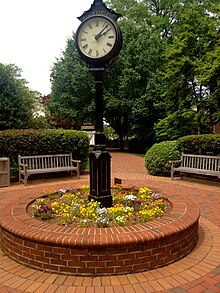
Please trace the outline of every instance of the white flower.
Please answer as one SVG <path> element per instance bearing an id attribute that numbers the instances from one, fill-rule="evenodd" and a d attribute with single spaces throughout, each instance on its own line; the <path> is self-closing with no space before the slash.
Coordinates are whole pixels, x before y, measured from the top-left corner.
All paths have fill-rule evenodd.
<path id="1" fill-rule="evenodd" d="M 61 189 L 57 192 L 62 193 L 66 193 L 66 190 L 65 189 Z"/>
<path id="2" fill-rule="evenodd" d="M 97 212 L 101 215 L 107 212 L 106 208 L 104 206 L 103 208 L 99 208 L 98 207 Z"/>
<path id="3" fill-rule="evenodd" d="M 152 197 L 154 200 L 159 199 L 162 197 L 162 194 L 152 193 L 151 197 Z"/>
<path id="4" fill-rule="evenodd" d="M 128 194 L 130 195 L 126 195 L 125 198 L 125 199 L 129 201 L 133 201 L 138 197 L 132 194 Z"/>

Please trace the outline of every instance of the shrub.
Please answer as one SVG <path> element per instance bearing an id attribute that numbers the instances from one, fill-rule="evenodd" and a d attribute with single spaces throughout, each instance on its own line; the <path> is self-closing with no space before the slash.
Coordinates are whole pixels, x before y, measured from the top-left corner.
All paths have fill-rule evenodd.
<path id="1" fill-rule="evenodd" d="M 220 135 L 216 134 L 205 134 L 201 135 L 190 135 L 182 137 L 177 140 L 177 147 L 180 152 L 182 152 L 192 154 L 214 155 L 220 155 Z"/>
<path id="2" fill-rule="evenodd" d="M 214 134 L 204 134 L 202 135 L 190 135 L 179 138 L 177 141 L 166 141 L 159 143 L 153 145 L 147 152 L 145 156 L 145 165 L 149 174 L 153 175 L 162 176 L 170 176 L 170 167 L 169 160 L 176 160 L 180 159 L 180 153 L 196 154 L 211 155 L 216 155 L 214 156 L 220 155 L 220 135 Z"/>
<path id="3" fill-rule="evenodd" d="M 0 132 L 0 155 L 1 157 L 5 156 L 10 158 L 11 175 L 16 175 L 17 171 L 17 167 L 18 155 L 39 155 L 50 154 L 69 153 L 73 153 L 73 159 L 77 159 L 81 160 L 80 166 L 81 170 L 85 169 L 87 163 L 89 150 L 89 142 L 88 135 L 82 131 L 70 130 L 14 130 L 10 131 L 4 131 Z"/>
<path id="4" fill-rule="evenodd" d="M 172 160 L 178 160 L 180 157 L 180 153 L 177 149 L 177 142 L 175 141 L 164 141 L 166 142 L 157 143 L 152 146 L 147 152 L 145 156 L 145 165 L 147 170 L 149 174 L 159 176 L 170 176 L 170 166 L 169 161 Z"/>

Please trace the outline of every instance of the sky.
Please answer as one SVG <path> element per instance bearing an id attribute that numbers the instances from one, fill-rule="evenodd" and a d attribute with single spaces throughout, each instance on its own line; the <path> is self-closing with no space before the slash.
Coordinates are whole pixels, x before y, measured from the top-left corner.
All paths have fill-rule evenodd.
<path id="1" fill-rule="evenodd" d="M 50 72 L 54 62 L 61 56 L 66 47 L 66 43 L 68 38 L 72 37 L 72 33 L 76 31 L 80 23 L 77 17 L 81 16 L 84 12 L 90 8 L 94 0 L 0 0 L 0 63 L 7 64 L 14 64 L 22 69 L 22 77 L 26 79 L 28 87 L 32 90 L 40 92 L 43 96 L 49 94 L 51 89 L 50 78 Z"/>

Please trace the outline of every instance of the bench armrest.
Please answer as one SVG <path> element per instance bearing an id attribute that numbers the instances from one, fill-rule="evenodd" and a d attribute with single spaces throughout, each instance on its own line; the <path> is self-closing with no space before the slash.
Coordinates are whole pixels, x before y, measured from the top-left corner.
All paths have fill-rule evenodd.
<path id="1" fill-rule="evenodd" d="M 77 163 L 81 163 L 81 160 L 72 160 L 72 162 Z"/>
<path id="2" fill-rule="evenodd" d="M 19 166 L 26 167 L 28 167 L 28 164 L 19 163 Z"/>
<path id="3" fill-rule="evenodd" d="M 19 173 L 21 169 L 21 171 L 25 171 L 26 174 L 28 169 L 28 164 L 20 163 L 19 164 Z"/>
<path id="4" fill-rule="evenodd" d="M 178 163 L 180 163 L 182 162 L 182 160 L 172 160 L 168 162 L 171 164 Z"/>
<path id="5" fill-rule="evenodd" d="M 174 168 L 174 164 L 180 163 L 183 161 L 181 160 L 172 160 L 168 162 L 171 164 L 171 180 L 173 180 Z"/>

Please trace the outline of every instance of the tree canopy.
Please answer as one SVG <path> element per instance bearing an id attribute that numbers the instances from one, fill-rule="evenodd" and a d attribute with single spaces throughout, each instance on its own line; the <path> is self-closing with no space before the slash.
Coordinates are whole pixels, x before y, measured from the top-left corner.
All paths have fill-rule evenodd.
<path id="1" fill-rule="evenodd" d="M 50 110 L 50 115 L 58 120 L 60 119 L 68 122 L 68 126 L 78 129 L 85 122 L 94 122 L 94 87 L 93 80 L 89 73 L 87 68 L 80 58 L 75 47 L 75 34 L 73 37 L 67 40 L 66 50 L 62 53 L 62 57 L 54 63 L 51 74 L 52 86 L 52 94 L 49 100 L 45 103 L 47 108 Z"/>
<path id="2" fill-rule="evenodd" d="M 27 82 L 21 78 L 21 69 L 16 66 L 12 64 L 6 65 L 0 63 L 0 130 L 11 129 L 22 129 L 29 128 L 31 121 L 34 108 L 34 104 L 36 99 L 36 92 L 31 91 L 27 86 Z"/>
<path id="3" fill-rule="evenodd" d="M 104 87 L 104 118 L 120 137 L 121 141 L 126 137 L 133 137 L 140 141 L 143 146 L 150 145 L 157 140 L 177 138 L 183 134 L 204 133 L 211 131 L 212 125 L 220 121 L 220 97 L 219 68 L 220 64 L 219 33 L 219 18 L 220 6 L 217 0 L 107 0 L 107 5 L 124 16 L 118 21 L 123 33 L 123 47 L 118 57 L 106 71 Z M 69 39 L 61 58 L 57 59 L 52 69 L 52 98 L 48 103 L 48 107 L 53 115 L 69 121 L 71 127 L 79 127 L 84 122 L 91 122 L 95 121 L 94 106 L 94 82 L 88 71 L 87 67 L 79 57 L 75 47 L 75 34 Z M 181 127 L 183 121 L 187 121 L 187 127 Z"/>

